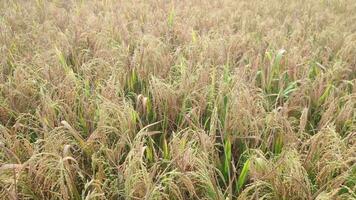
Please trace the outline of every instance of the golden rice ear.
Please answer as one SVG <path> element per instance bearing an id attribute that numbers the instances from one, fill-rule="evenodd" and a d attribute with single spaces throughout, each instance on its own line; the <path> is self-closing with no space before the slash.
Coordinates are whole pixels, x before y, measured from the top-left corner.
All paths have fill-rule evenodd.
<path id="1" fill-rule="evenodd" d="M 66 157 L 71 155 L 71 145 L 65 145 L 63 149 L 63 157 Z"/>
<path id="2" fill-rule="evenodd" d="M 139 113 L 142 112 L 142 108 L 143 110 L 142 105 L 142 101 L 144 97 L 142 94 L 138 94 L 140 95 L 137 95 L 136 100 L 136 109 Z"/>
<path id="3" fill-rule="evenodd" d="M 85 142 L 81 135 L 76 130 L 70 126 L 68 122 L 63 120 L 62 122 L 61 120 L 61 123 L 65 128 L 69 130 L 70 134 L 75 138 L 82 148 L 83 147 L 85 146 Z"/>
<path id="4" fill-rule="evenodd" d="M 251 171 L 250 169 L 252 177 L 257 177 L 268 172 L 269 167 L 267 166 L 269 165 L 266 159 L 264 158 L 256 157 L 250 160 L 252 160 Z"/>
<path id="5" fill-rule="evenodd" d="M 138 112 L 143 114 L 147 114 L 147 104 L 148 98 L 143 95 L 144 94 L 139 94 L 136 99 L 136 109 Z"/>
<path id="6" fill-rule="evenodd" d="M 309 108 L 304 108 L 302 111 L 302 113 L 300 119 L 299 126 L 299 130 L 301 133 L 305 131 L 306 126 L 308 122 L 308 116 Z"/>
<path id="7" fill-rule="evenodd" d="M 142 105 L 144 113 L 147 113 L 147 104 L 148 98 L 147 97 L 143 97 L 142 101 Z"/>
<path id="8" fill-rule="evenodd" d="M 10 160 L 14 159 L 19 165 L 21 163 L 20 159 L 16 156 L 16 154 L 5 146 L 3 142 L 0 141 L 0 149 L 2 149 L 4 151 L 8 158 Z"/>
<path id="9" fill-rule="evenodd" d="M 0 166 L 0 169 L 3 170 L 13 170 L 17 171 L 20 170 L 23 166 L 23 164 L 4 164 Z"/>
<path id="10" fill-rule="evenodd" d="M 268 160 L 263 156 L 258 156 L 259 153 L 251 157 L 251 163 L 250 172 L 253 182 L 242 191 L 241 196 L 248 199 L 253 199 L 253 197 L 261 198 L 267 194 L 271 195 L 276 199 L 284 198 L 291 199 L 297 199 L 301 197 L 304 199 L 309 199 L 312 197 L 310 180 L 308 178 L 307 173 L 303 166 L 299 157 L 299 153 L 295 150 L 287 147 L 278 157 L 272 160 Z M 259 191 L 265 191 L 262 193 Z"/>
<path id="11" fill-rule="evenodd" d="M 139 105 L 142 101 L 142 99 L 145 97 L 141 94 L 140 94 L 138 95 L 137 96 L 136 101 Z"/>

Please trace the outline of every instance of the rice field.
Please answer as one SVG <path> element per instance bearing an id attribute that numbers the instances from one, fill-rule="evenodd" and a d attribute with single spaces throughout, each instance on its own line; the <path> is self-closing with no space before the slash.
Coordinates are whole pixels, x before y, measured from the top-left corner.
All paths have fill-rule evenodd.
<path id="1" fill-rule="evenodd" d="M 9 200 L 32 199 L 141 200 L 356 200 L 356 0 L 155 0 L 91 0 L 0 0 L 0 199 Z"/>

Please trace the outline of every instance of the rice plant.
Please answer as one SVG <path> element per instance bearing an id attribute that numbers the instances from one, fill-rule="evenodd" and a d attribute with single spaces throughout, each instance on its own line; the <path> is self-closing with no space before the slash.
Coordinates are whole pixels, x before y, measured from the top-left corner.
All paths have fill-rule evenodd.
<path id="1" fill-rule="evenodd" d="M 356 199 L 356 22 L 356 0 L 318 0 L 310 1 L 260 0 L 165 1 L 81 0 L 38 0 L 34 1 L 6 0 L 0 3 L 0 199 L 121 199 L 153 199 L 268 200 L 303 200 Z"/>

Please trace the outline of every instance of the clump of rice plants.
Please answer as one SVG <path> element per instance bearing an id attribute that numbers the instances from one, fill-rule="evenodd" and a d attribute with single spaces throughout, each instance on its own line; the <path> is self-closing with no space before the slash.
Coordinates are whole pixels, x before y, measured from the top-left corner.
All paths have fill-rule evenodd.
<path id="1" fill-rule="evenodd" d="M 60 1 L 39 0 L 33 1 L 11 0 L 0 3 L 0 199 L 87 199 L 147 199 L 266 200 L 303 200 L 356 199 L 356 34 L 356 0 L 286 1 L 282 0 L 258 1 L 243 0 L 183 1 L 144 1 L 100 0 L 86 1 L 76 0 Z"/>

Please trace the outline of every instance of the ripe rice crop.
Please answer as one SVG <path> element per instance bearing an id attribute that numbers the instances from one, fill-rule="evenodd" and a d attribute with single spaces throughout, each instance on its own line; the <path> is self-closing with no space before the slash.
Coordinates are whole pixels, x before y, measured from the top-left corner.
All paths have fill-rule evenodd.
<path id="1" fill-rule="evenodd" d="M 184 200 L 188 199 L 235 200 L 356 200 L 356 0 L 351 0 L 170 0 L 130 0 L 0 0 L 0 199 L 78 199 L 93 200 L 109 199 Z"/>

